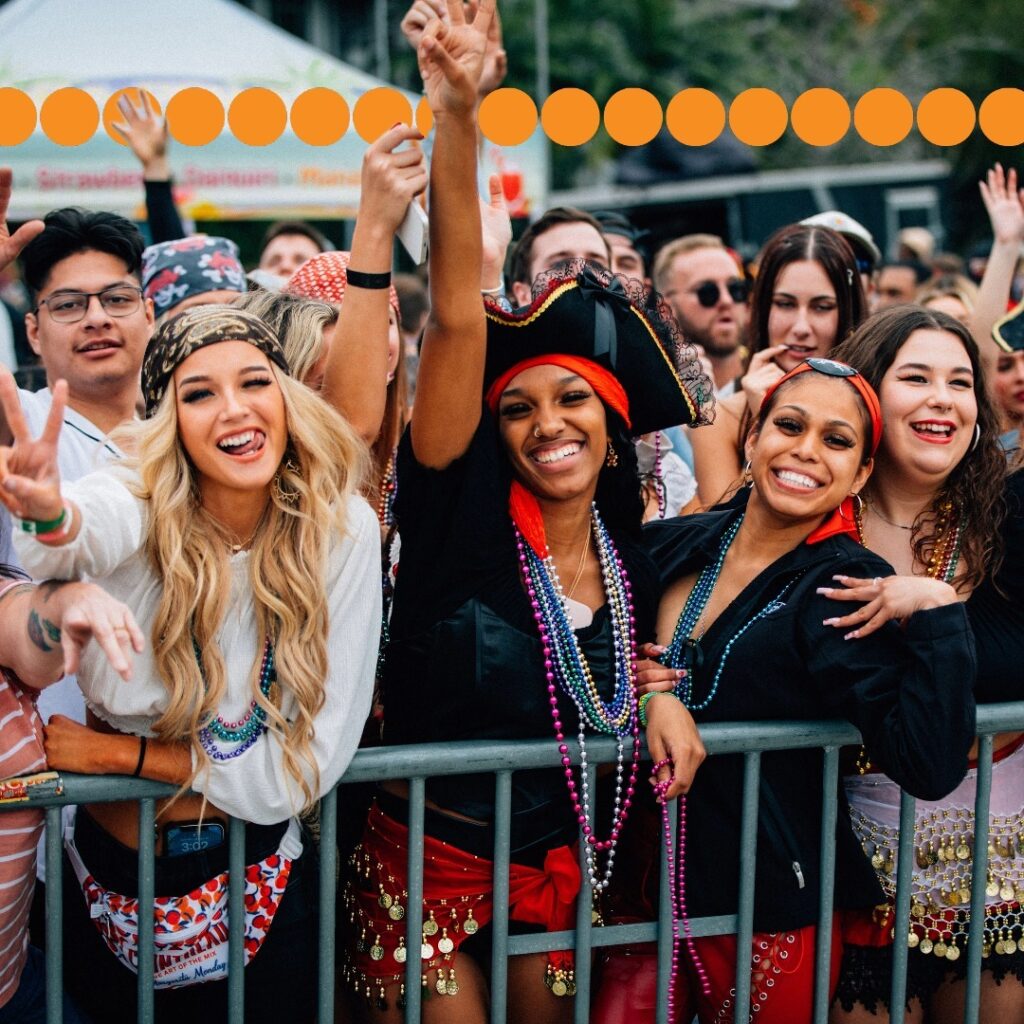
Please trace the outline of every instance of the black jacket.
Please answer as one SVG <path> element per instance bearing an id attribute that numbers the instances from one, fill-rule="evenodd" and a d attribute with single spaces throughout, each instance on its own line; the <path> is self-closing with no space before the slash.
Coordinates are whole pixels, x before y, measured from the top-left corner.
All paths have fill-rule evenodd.
<path id="1" fill-rule="evenodd" d="M 695 714 L 698 722 L 727 721 L 845 719 L 859 727 L 876 762 L 908 791 L 921 798 L 939 799 L 953 789 L 966 773 L 968 751 L 975 732 L 975 653 L 964 607 L 958 604 L 916 614 L 903 630 L 894 622 L 864 639 L 845 641 L 842 630 L 821 625 L 824 619 L 837 615 L 836 604 L 815 591 L 840 573 L 864 578 L 892 575 L 891 566 L 844 535 L 798 547 L 765 569 L 711 625 L 702 640 L 703 664 L 693 678 L 695 703 L 706 697 L 717 669 L 722 668 L 718 689 L 708 708 Z M 755 890 L 755 928 L 760 931 L 791 930 L 817 921 L 823 771 L 821 751 L 774 751 L 763 756 Z M 737 912 L 743 763 L 741 755 L 711 757 L 699 770 L 688 800 L 686 871 L 688 907 L 693 916 L 731 914 Z M 715 560 L 723 533 L 746 506 L 742 495 L 730 508 L 651 525 L 645 532 L 664 587 Z M 836 845 L 836 909 L 868 908 L 882 900 L 873 871 L 851 830 L 846 802 L 840 787 Z"/>

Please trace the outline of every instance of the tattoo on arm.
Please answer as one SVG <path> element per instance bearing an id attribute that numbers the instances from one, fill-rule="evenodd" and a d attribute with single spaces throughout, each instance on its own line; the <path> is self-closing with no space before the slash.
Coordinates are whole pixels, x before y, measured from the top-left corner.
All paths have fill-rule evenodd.
<path id="1" fill-rule="evenodd" d="M 53 645 L 59 644 L 61 639 L 61 629 L 47 619 L 41 618 L 35 610 L 31 610 L 29 614 L 27 630 L 32 643 L 41 650 L 48 653 L 53 650 Z"/>

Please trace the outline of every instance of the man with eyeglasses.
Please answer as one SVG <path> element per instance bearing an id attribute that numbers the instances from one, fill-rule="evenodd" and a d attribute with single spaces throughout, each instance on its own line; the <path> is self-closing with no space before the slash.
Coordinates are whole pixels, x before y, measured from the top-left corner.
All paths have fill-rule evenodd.
<path id="1" fill-rule="evenodd" d="M 708 234 L 693 234 L 676 239 L 662 248 L 655 259 L 653 275 L 655 287 L 670 304 L 688 342 L 702 347 L 712 367 L 716 392 L 719 397 L 726 397 L 734 391 L 736 381 L 743 372 L 742 347 L 749 319 L 747 304 L 748 285 L 736 260 L 726 248 L 721 238 Z"/>
<path id="2" fill-rule="evenodd" d="M 143 298 L 139 276 L 143 239 L 135 224 L 115 214 L 64 208 L 47 214 L 44 222 L 31 222 L 9 237 L 5 219 L 11 191 L 11 172 L 0 168 L 0 270 L 21 253 L 23 277 L 32 294 L 33 308 L 25 317 L 28 340 L 45 368 L 48 387 L 38 392 L 19 390 L 22 411 L 33 437 L 41 433 L 51 406 L 51 387 L 61 378 L 67 381 L 69 395 L 57 454 L 61 477 L 71 482 L 123 453 L 106 437 L 116 426 L 134 418 L 142 359 L 154 324 L 152 301 Z M 44 718 L 57 711 L 82 720 L 85 706 L 73 678 L 49 687 L 39 703 Z M 11 521 L 5 510 L 0 517 L 0 562 L 17 565 L 10 541 Z M 5 416 L 0 412 L 0 445 L 10 445 L 13 434 Z"/>

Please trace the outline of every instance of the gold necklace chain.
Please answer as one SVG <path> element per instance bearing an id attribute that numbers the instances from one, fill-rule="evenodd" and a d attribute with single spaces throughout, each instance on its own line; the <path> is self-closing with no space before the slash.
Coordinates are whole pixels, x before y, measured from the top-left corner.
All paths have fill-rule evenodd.
<path id="1" fill-rule="evenodd" d="M 580 561 L 575 575 L 565 595 L 567 600 L 571 600 L 574 592 L 582 576 L 590 546 L 591 532 L 589 526 L 584 540 Z"/>

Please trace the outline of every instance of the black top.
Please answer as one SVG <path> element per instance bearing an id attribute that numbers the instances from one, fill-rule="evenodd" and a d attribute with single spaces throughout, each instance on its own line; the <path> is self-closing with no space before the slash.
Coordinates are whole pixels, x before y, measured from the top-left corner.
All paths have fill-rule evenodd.
<path id="1" fill-rule="evenodd" d="M 396 514 L 401 544 L 383 683 L 385 742 L 398 744 L 479 739 L 551 738 L 553 765 L 558 763 L 538 630 L 522 583 L 508 504 L 511 471 L 492 415 L 486 408 L 468 451 L 443 471 L 434 471 L 416 462 L 407 431 L 398 449 Z M 514 773 L 512 784 L 512 850 L 547 841 L 552 847 L 575 837 L 577 829 L 561 767 Z M 492 774 L 428 779 L 426 795 L 440 806 L 482 821 L 494 819 L 494 779 Z M 657 599 L 657 574 L 638 541 L 611 530 L 632 584 L 638 639 L 652 638 Z M 590 626 L 576 632 L 600 693 L 609 700 L 614 690 L 612 632 L 607 606 L 601 607 Z M 558 693 L 564 735 L 576 736 L 579 714 L 569 697 Z"/>
<path id="2" fill-rule="evenodd" d="M 694 713 L 698 722 L 845 718 L 860 729 L 876 761 L 894 780 L 918 797 L 937 800 L 953 789 L 964 776 L 976 723 L 971 689 L 976 671 L 973 644 L 963 605 L 958 604 L 915 614 L 903 631 L 895 622 L 857 641 L 843 641 L 843 631 L 821 625 L 824 619 L 837 615 L 835 602 L 815 593 L 839 573 L 865 578 L 892 575 L 891 566 L 844 535 L 812 545 L 803 544 L 768 567 L 722 612 L 702 638 L 704 662 L 694 679 L 694 701 L 704 700 L 718 667 L 723 666 L 717 692 L 707 709 Z M 823 773 L 820 750 L 771 752 L 763 755 L 755 887 L 755 928 L 759 931 L 791 930 L 817 922 Z M 699 769 L 688 799 L 686 870 L 688 909 L 693 916 L 732 914 L 737 912 L 743 760 L 740 755 L 713 756 Z M 723 510 L 651 524 L 645 531 L 664 586 L 715 561 L 724 531 L 745 508 L 746 491 Z M 840 788 L 836 833 L 836 909 L 867 908 L 882 901 L 877 880 L 850 827 L 846 802 Z M 750 623 L 774 601 L 779 607 Z"/>
<path id="3" fill-rule="evenodd" d="M 1002 561 L 994 576 L 988 576 L 972 594 L 965 605 L 974 636 L 977 651 L 978 669 L 975 693 L 979 703 L 1024 700 L 1024 570 L 1024 470 L 1019 470 L 1008 478 L 1006 493 L 1006 515 L 1001 532 L 1004 551 Z"/>

